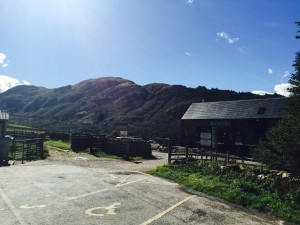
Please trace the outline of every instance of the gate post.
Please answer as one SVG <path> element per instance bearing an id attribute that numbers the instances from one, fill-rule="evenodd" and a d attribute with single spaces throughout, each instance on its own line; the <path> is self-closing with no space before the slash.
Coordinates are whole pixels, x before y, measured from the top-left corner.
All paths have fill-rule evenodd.
<path id="1" fill-rule="evenodd" d="M 168 145 L 168 164 L 172 163 L 171 162 L 171 154 L 172 156 L 171 145 L 170 140 L 169 138 Z"/>
<path id="2" fill-rule="evenodd" d="M 185 152 L 186 162 L 188 159 L 188 146 L 186 146 L 185 148 Z"/>

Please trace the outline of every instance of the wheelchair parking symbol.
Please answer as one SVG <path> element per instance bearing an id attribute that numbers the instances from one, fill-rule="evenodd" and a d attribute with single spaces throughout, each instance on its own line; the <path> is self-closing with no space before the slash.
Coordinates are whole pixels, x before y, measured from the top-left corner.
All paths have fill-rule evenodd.
<path id="1" fill-rule="evenodd" d="M 90 216 L 98 216 L 100 217 L 105 215 L 105 214 L 97 213 L 95 211 L 103 209 L 107 211 L 106 213 L 106 215 L 116 215 L 116 214 L 115 210 L 122 204 L 120 203 L 113 203 L 113 204 L 109 206 L 99 207 L 92 208 L 85 211 L 86 214 Z"/>

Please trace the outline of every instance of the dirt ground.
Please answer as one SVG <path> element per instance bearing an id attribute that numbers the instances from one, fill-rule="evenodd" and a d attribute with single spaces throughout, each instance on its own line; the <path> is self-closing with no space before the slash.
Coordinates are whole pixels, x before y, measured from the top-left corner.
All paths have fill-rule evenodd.
<path id="1" fill-rule="evenodd" d="M 87 153 L 76 153 L 71 151 L 67 151 L 55 148 L 50 148 L 49 151 L 50 156 L 46 160 L 40 161 L 31 162 L 31 164 L 50 164 L 67 165 L 71 165 L 87 167 L 96 168 L 102 168 L 118 170 L 125 170 L 145 172 L 149 170 L 165 164 L 167 164 L 167 160 L 168 154 L 163 152 L 153 151 L 152 154 L 155 159 L 147 160 L 149 159 L 137 159 L 128 161 L 115 159 L 103 158 L 98 158 L 94 156 Z"/>

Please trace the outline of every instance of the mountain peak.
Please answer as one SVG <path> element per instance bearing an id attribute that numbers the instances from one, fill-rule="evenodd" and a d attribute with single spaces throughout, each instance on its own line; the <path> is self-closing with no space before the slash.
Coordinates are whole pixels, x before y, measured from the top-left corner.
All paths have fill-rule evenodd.
<path id="1" fill-rule="evenodd" d="M 132 135 L 142 135 L 140 134 L 167 136 L 180 133 L 180 119 L 191 104 L 192 103 L 206 101 L 217 101 L 249 99 L 258 98 L 258 96 L 250 93 L 237 93 L 233 91 L 228 91 L 213 89 L 209 90 L 204 87 L 190 88 L 180 85 L 173 85 L 157 83 L 149 84 L 142 86 L 138 85 L 131 81 L 118 77 L 100 77 L 102 78 L 91 79 L 83 81 L 73 86 L 69 85 L 64 87 L 49 89 L 32 86 L 19 86 L 0 94 L 0 109 L 9 110 L 11 117 L 11 121 L 23 125 L 27 125 L 39 128 L 57 130 L 68 130 L 72 129 L 80 131 L 95 130 L 107 133 L 113 130 L 127 130 Z"/>

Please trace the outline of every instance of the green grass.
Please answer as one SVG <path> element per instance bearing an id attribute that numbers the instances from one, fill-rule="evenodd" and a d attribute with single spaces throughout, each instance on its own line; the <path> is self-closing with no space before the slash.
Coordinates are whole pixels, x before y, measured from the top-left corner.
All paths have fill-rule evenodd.
<path id="1" fill-rule="evenodd" d="M 17 131 L 32 132 L 36 132 L 41 133 L 39 132 L 44 132 L 44 131 L 39 129 L 26 126 L 14 124 L 9 123 L 7 127 L 7 131 Z"/>
<path id="2" fill-rule="evenodd" d="M 49 141 L 44 142 L 44 144 L 47 148 L 47 146 L 53 147 L 64 150 L 68 150 L 72 151 L 71 146 L 72 145 L 68 142 L 58 141 L 51 140 Z M 119 160 L 124 158 L 123 157 L 109 154 L 105 153 L 101 151 L 98 151 L 93 154 L 93 155 L 99 158 L 117 159 Z M 134 157 L 130 159 L 133 160 L 139 160 L 143 158 L 141 157 Z M 90 154 L 88 149 L 83 152 Z"/>
<path id="3" fill-rule="evenodd" d="M 69 142 L 57 141 L 49 140 L 51 141 L 45 141 L 44 144 L 45 146 L 49 146 L 65 150 L 71 150 L 71 144 Z"/>
<path id="4" fill-rule="evenodd" d="M 97 151 L 94 155 L 97 157 L 102 158 L 117 159 L 124 159 L 122 157 L 118 156 L 105 153 L 101 151 Z"/>
<path id="5" fill-rule="evenodd" d="M 279 195 L 276 190 L 269 186 L 263 185 L 246 178 L 237 177 L 233 172 L 222 173 L 221 169 L 217 164 L 199 163 L 191 163 L 184 165 L 168 165 L 159 167 L 153 170 L 148 171 L 149 174 L 169 179 L 190 188 L 240 205 L 263 212 L 267 212 L 286 220 L 300 224 L 300 205 L 295 194 L 293 193 L 287 193 L 293 196 L 284 200 L 280 199 Z"/>

